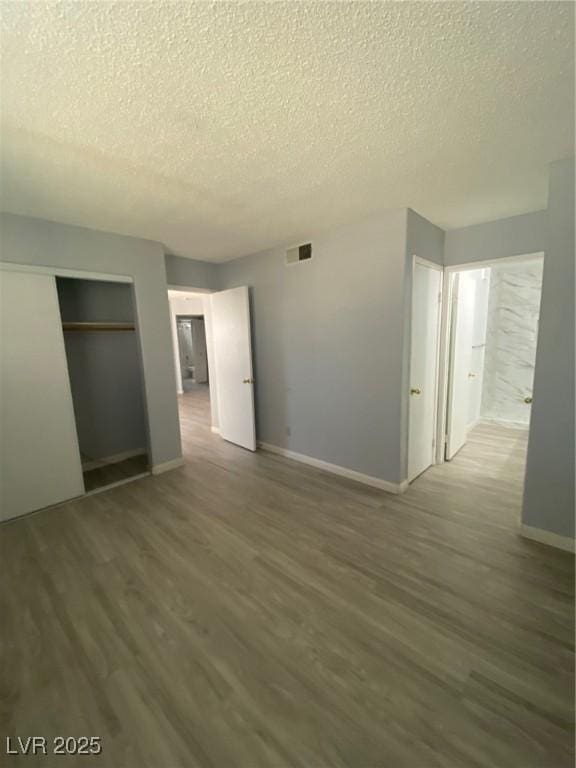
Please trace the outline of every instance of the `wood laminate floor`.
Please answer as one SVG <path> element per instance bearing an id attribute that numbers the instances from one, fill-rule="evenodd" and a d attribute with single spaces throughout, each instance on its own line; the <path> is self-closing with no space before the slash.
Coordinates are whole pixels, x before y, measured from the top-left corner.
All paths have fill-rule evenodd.
<path id="1" fill-rule="evenodd" d="M 395 497 L 262 451 L 252 455 L 210 433 L 207 396 L 192 392 L 180 398 L 186 466 L 161 476 L 147 478 L 7 524 L 0 529 L 2 580 L 0 613 L 2 646 L 0 714 L 2 735 L 94 735 L 102 737 L 103 753 L 98 757 L 9 758 L 3 764 L 65 766 L 263 768 L 453 768 L 567 768 L 573 764 L 573 557 L 517 536 L 525 445 L 522 432 L 481 427 L 453 462 L 427 471 L 403 496 Z"/>
<path id="2" fill-rule="evenodd" d="M 84 485 L 87 492 L 129 479 L 147 472 L 149 468 L 148 458 L 146 454 L 141 454 L 121 461 L 108 464 L 83 472 Z"/>

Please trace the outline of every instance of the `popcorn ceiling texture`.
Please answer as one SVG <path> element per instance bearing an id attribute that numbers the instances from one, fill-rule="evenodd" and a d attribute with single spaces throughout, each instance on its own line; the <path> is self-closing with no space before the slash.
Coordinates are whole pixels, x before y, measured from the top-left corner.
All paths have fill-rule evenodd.
<path id="1" fill-rule="evenodd" d="M 299 238 L 386 208 L 410 206 L 440 226 L 456 227 L 546 207 L 547 162 L 573 154 L 573 3 L 536 2 L 420 3 L 286 3 L 88 2 L 42 3 L 2 3 L 2 185 L 4 210 L 162 241 L 170 252 L 207 260 L 224 260 Z"/>

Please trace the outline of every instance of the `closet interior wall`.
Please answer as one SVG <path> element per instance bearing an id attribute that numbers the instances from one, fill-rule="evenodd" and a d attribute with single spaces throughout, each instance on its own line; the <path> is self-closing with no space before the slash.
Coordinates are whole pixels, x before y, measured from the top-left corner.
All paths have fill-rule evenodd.
<path id="1" fill-rule="evenodd" d="M 57 278 L 57 287 L 80 452 L 86 491 L 148 471 L 147 429 L 140 355 L 136 331 L 136 317 L 132 284 L 72 278 Z"/>

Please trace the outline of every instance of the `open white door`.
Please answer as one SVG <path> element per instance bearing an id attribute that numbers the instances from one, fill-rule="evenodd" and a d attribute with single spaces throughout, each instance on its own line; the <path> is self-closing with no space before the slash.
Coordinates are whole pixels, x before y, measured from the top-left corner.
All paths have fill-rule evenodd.
<path id="1" fill-rule="evenodd" d="M 450 363 L 448 384 L 446 460 L 450 460 L 466 443 L 468 430 L 470 401 L 470 379 L 474 325 L 475 281 L 463 271 L 455 275 L 452 293 L 452 316 L 450 340 Z"/>
<path id="2" fill-rule="evenodd" d="M 256 449 L 253 378 L 248 287 L 239 287 L 211 294 L 213 336 L 218 398 L 220 433 L 224 439 L 253 451 Z"/>
<path id="3" fill-rule="evenodd" d="M 409 422 L 408 465 L 408 480 L 411 481 L 427 469 L 434 461 L 437 400 L 437 387 L 442 275 L 442 268 L 421 259 L 415 259 L 413 274 L 411 335 Z"/>
<path id="4" fill-rule="evenodd" d="M 6 520 L 84 494 L 84 487 L 81 464 L 56 286 L 54 276 L 0 270 L 0 520 Z"/>

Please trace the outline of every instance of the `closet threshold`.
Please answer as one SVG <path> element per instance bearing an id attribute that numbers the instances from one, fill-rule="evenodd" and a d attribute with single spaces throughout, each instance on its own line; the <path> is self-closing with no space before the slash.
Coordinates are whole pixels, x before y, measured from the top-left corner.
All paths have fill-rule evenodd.
<path id="1" fill-rule="evenodd" d="M 117 481 L 97 487 L 85 492 L 84 496 L 91 496 L 114 488 L 152 475 L 151 471 L 147 471 L 129 477 L 123 478 Z"/>
<path id="2" fill-rule="evenodd" d="M 62 325 L 64 331 L 84 332 L 105 331 L 135 331 L 135 323 L 92 322 L 63 322 Z"/>

